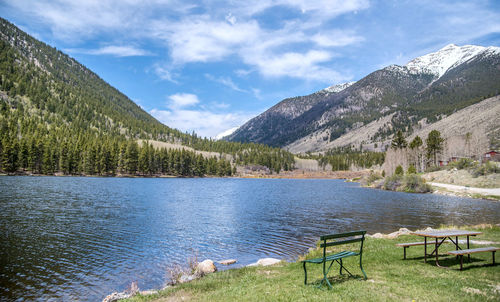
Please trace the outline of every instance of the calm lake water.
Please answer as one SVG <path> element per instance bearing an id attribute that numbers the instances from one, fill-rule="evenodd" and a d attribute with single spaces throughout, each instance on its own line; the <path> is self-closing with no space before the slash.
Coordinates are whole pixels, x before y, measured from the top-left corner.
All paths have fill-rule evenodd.
<path id="1" fill-rule="evenodd" d="M 55 177 L 5 177 L 0 177 L 0 300 L 99 300 L 113 291 L 125 289 L 132 281 L 137 281 L 141 289 L 160 288 L 167 279 L 167 268 L 174 264 L 185 264 L 189 257 L 197 253 L 199 260 L 209 258 L 215 260 L 238 258 L 238 266 L 249 264 L 264 256 L 292 260 L 315 244 L 321 234 L 359 229 L 366 229 L 369 233 L 394 231 L 402 227 L 413 229 L 444 224 L 500 223 L 500 203 L 430 194 L 409 194 L 361 188 L 356 183 L 345 183 L 341 180 L 215 179 L 146 179 Z"/>

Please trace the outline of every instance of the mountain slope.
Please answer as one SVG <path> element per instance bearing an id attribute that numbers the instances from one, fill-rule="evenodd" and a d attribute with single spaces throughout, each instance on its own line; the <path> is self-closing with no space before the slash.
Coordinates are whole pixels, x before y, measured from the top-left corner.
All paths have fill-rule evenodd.
<path id="1" fill-rule="evenodd" d="M 377 120 L 384 120 L 383 126 L 373 131 L 371 136 L 361 144 L 368 144 L 388 140 L 396 130 L 400 129 L 410 134 L 415 126 L 423 119 L 430 123 L 463 108 L 500 93 L 500 47 L 462 46 L 448 45 L 437 52 L 414 59 L 405 66 L 392 65 L 372 73 L 341 91 L 325 95 L 322 91 L 306 96 L 284 100 L 239 128 L 227 139 L 235 141 L 250 141 L 290 148 L 300 145 L 300 151 L 321 151 L 333 141 L 349 132 L 368 124 L 375 125 Z M 306 140 L 310 146 L 305 145 Z"/>
<path id="2" fill-rule="evenodd" d="M 253 164 L 264 165 L 273 170 L 288 169 L 293 165 L 293 156 L 283 150 L 262 145 L 234 143 L 209 140 L 186 134 L 163 125 L 124 95 L 87 68 L 63 53 L 35 39 L 0 17 L 0 171 L 12 173 L 21 172 L 47 174 L 57 173 L 114 175 L 118 173 L 135 174 L 170 174 L 188 176 L 209 174 L 226 175 L 231 173 L 231 165 L 223 159 L 226 152 L 233 160 L 232 164 Z M 197 150 L 219 153 L 218 159 L 200 157 L 189 148 L 171 148 L 167 151 L 157 151 L 150 145 L 142 147 L 137 144 L 138 140 L 158 141 L 185 145 Z"/>
<path id="3" fill-rule="evenodd" d="M 102 132 L 113 134 L 123 134 L 140 137 L 154 134 L 161 137 L 170 135 L 180 136 L 181 132 L 169 128 L 159 122 L 143 110 L 123 94 L 108 84 L 87 68 L 65 54 L 33 38 L 20 30 L 8 21 L 0 19 L 0 45 L 2 53 L 2 77 L 1 88 L 11 96 L 30 95 L 30 105 L 41 111 L 46 111 L 61 116 L 65 121 L 74 124 L 77 128 L 92 129 L 98 129 Z"/>

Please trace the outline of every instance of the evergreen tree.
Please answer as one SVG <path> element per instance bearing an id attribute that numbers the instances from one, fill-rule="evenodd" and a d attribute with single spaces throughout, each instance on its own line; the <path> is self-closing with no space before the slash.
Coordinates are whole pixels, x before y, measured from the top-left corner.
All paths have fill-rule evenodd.
<path id="1" fill-rule="evenodd" d="M 437 166 L 437 155 L 441 152 L 443 148 L 443 144 L 444 140 L 441 136 L 440 132 L 436 130 L 432 130 L 428 135 L 427 140 L 426 138 L 427 152 L 427 156 L 429 159 L 433 158 L 433 164 Z"/>
<path id="2" fill-rule="evenodd" d="M 391 143 L 391 147 L 395 149 L 402 149 L 407 147 L 407 143 L 401 130 L 398 130 L 398 131 L 395 136 Z"/>

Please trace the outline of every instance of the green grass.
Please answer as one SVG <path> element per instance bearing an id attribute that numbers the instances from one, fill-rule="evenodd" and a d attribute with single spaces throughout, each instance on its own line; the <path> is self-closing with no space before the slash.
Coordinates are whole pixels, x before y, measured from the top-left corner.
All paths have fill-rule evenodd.
<path id="1" fill-rule="evenodd" d="M 363 266 L 368 276 L 368 280 L 364 281 L 338 274 L 338 265 L 332 269 L 329 275 L 334 290 L 327 290 L 325 285 L 320 290 L 313 285 L 303 285 L 304 273 L 300 261 L 293 263 L 283 263 L 270 267 L 257 267 L 236 269 L 218 272 L 193 282 L 179 285 L 162 291 L 158 294 L 149 296 L 136 296 L 128 301 L 304 301 L 468 301 L 500 301 L 500 265 L 491 266 L 491 253 L 472 254 L 472 262 L 468 264 L 464 257 L 464 270 L 459 272 L 459 262 L 453 257 L 444 255 L 446 251 L 454 249 L 452 245 L 446 244 L 440 247 L 440 264 L 451 269 L 436 268 L 434 261 L 423 262 L 423 246 L 410 247 L 407 251 L 407 260 L 402 260 L 403 250 L 395 246 L 396 243 L 405 242 L 420 241 L 421 238 L 414 236 L 401 236 L 395 239 L 381 239 L 367 238 L 364 249 Z M 472 239 L 500 242 L 500 226 L 481 226 L 464 228 L 481 230 L 483 234 Z M 322 276 L 321 265 L 308 265 L 308 282 L 319 282 Z M 344 263 L 352 273 L 358 277 L 362 276 L 358 263 L 358 257 L 344 258 Z M 307 254 L 306 258 L 313 258 L 321 255 L 320 249 Z"/>

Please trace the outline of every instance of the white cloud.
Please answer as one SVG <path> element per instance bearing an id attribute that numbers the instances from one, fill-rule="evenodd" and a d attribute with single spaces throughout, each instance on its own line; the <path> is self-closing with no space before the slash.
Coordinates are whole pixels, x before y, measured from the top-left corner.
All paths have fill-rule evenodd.
<path id="1" fill-rule="evenodd" d="M 346 13 L 351 12 L 355 12 L 359 10 L 369 8 L 369 0 L 317 0 L 313 1 L 307 0 L 280 0 L 279 3 L 300 9 L 304 14 L 309 12 L 317 14 L 316 16 L 322 16 L 330 18 Z"/>
<path id="2" fill-rule="evenodd" d="M 260 100 L 262 99 L 261 90 L 256 88 L 252 88 L 252 92 L 255 98 L 258 98 L 256 99 Z"/>
<path id="3" fill-rule="evenodd" d="M 221 84 L 233 90 L 240 92 L 247 93 L 248 91 L 241 88 L 236 85 L 230 77 L 215 77 L 209 74 L 205 74 L 205 77 L 210 80 Z"/>
<path id="4" fill-rule="evenodd" d="M 174 110 L 166 110 L 152 109 L 150 114 L 166 125 L 180 130 L 184 132 L 194 132 L 203 137 L 215 137 L 220 133 L 243 124 L 255 115 L 253 115 L 246 113 L 217 113 L 206 110 L 186 110 L 182 109 Z"/>
<path id="5" fill-rule="evenodd" d="M 360 37 L 353 32 L 332 31 L 339 37 L 335 38 L 319 32 L 324 26 L 324 21 L 346 13 L 368 8 L 368 0 L 320 0 L 316 1 L 296 0 L 263 0 L 256 3 L 236 0 L 220 5 L 216 3 L 205 3 L 175 0 L 100 0 L 72 1 L 56 0 L 22 1 L 6 0 L 6 4 L 42 24 L 49 27 L 55 37 L 66 41 L 92 38 L 112 35 L 116 41 L 109 42 L 118 45 L 127 45 L 147 41 L 168 48 L 166 53 L 170 68 L 155 66 L 154 71 L 162 79 L 176 83 L 171 70 L 179 70 L 186 64 L 200 62 L 217 62 L 232 56 L 247 64 L 250 70 L 255 70 L 264 75 L 288 76 L 313 80 L 321 77 L 306 75 L 308 71 L 333 74 L 332 70 L 310 62 L 303 73 L 292 67 L 295 72 L 289 75 L 281 71 L 270 73 L 264 64 L 271 62 L 276 68 L 282 55 L 289 59 L 291 52 L 308 59 L 315 46 L 324 47 L 343 46 L 360 41 Z M 255 16 L 277 6 L 286 6 L 304 13 L 298 20 L 285 20 L 283 27 L 276 29 L 262 28 Z M 129 46 L 108 46 L 86 52 L 97 55 L 132 56 L 149 55 L 147 51 Z M 244 90 L 228 82 L 225 85 L 238 91 Z M 294 49 L 300 43 L 301 48 Z"/>
<path id="6" fill-rule="evenodd" d="M 248 55 L 247 60 L 248 63 L 257 65 L 259 70 L 264 76 L 271 77 L 280 77 L 285 76 L 305 79 L 310 80 L 315 80 L 328 83 L 335 82 L 340 82 L 348 79 L 346 77 L 329 68 L 321 66 L 321 63 L 328 62 L 335 55 L 326 51 L 311 50 L 306 53 L 289 52 L 279 55 L 269 56 L 257 53 Z"/>
<path id="7" fill-rule="evenodd" d="M 231 24 L 233 25 L 235 24 L 237 20 L 235 16 L 233 15 L 231 14 L 233 13 L 228 13 L 230 14 L 226 15 L 225 20 Z"/>
<path id="8" fill-rule="evenodd" d="M 179 83 L 175 80 L 173 75 L 171 71 L 166 68 L 159 65 L 160 64 L 155 64 L 155 66 L 153 67 L 154 73 L 162 80 L 166 80 L 177 84 Z"/>
<path id="9" fill-rule="evenodd" d="M 222 21 L 213 21 L 210 16 L 203 15 L 201 16 L 195 16 L 183 19 L 177 22 L 172 22 L 168 20 L 154 21 L 151 28 L 153 36 L 163 39 L 169 46 L 170 50 L 170 55 L 174 63 L 181 64 L 192 62 L 204 62 L 217 61 L 229 55 L 234 53 L 236 49 L 247 42 L 256 40 L 260 30 L 258 24 L 254 21 L 232 24 Z"/>
<path id="10" fill-rule="evenodd" d="M 333 30 L 325 33 L 318 33 L 312 36 L 311 40 L 319 46 L 326 47 L 340 47 L 349 45 L 357 43 L 362 41 L 365 39 L 362 37 L 357 35 L 352 31 Z"/>
<path id="11" fill-rule="evenodd" d="M 75 48 L 71 49 L 65 49 L 71 53 L 81 53 L 95 55 L 110 55 L 118 57 L 141 56 L 148 56 L 153 54 L 145 50 L 131 46 L 106 46 L 98 49 L 79 49 Z"/>
<path id="12" fill-rule="evenodd" d="M 168 106 L 168 107 L 172 109 L 176 109 L 188 107 L 198 104 L 200 102 L 197 96 L 193 94 L 185 93 L 179 93 L 171 95 L 167 98 L 169 99 Z"/>

